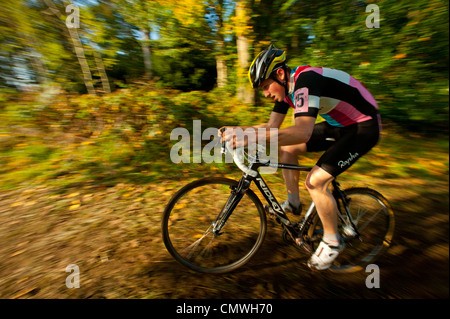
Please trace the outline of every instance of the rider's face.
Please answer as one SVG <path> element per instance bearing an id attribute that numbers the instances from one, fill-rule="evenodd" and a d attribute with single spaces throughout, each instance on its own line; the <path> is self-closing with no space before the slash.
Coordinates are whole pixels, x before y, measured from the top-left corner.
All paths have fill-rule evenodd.
<path id="1" fill-rule="evenodd" d="M 285 88 L 281 85 L 272 79 L 270 78 L 265 80 L 264 80 L 260 86 L 264 93 L 264 97 L 270 98 L 274 101 L 282 102 L 284 100 L 285 96 Z M 278 77 L 281 81 L 284 80 L 284 72 L 278 72 L 283 70 L 279 69 L 277 73 Z"/>

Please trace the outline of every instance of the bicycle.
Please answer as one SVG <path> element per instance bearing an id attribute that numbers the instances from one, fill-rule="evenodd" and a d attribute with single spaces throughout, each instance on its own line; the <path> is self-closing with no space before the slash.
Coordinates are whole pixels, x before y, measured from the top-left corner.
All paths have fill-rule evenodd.
<path id="1" fill-rule="evenodd" d="M 260 167 L 272 167 L 309 172 L 313 167 L 271 162 L 262 158 L 265 153 L 264 147 L 258 147 L 254 155 L 237 149 L 233 150 L 222 144 L 222 152 L 229 151 L 233 153 L 233 162 L 244 172 L 239 181 L 221 177 L 210 177 L 191 182 L 175 193 L 165 208 L 162 220 L 162 232 L 164 244 L 171 255 L 181 264 L 195 271 L 206 273 L 224 273 L 233 271 L 247 263 L 257 252 L 263 243 L 267 229 L 267 215 L 280 224 L 283 230 L 282 235 L 283 240 L 302 248 L 309 254 L 313 253 L 322 239 L 323 229 L 313 201 L 300 222 L 293 222 L 288 217 L 259 172 Z M 369 188 L 350 188 L 343 191 L 336 179 L 332 183 L 333 189 L 332 193 L 338 204 L 338 228 L 346 247 L 329 269 L 334 272 L 343 273 L 361 271 L 364 266 L 374 262 L 391 244 L 395 226 L 394 212 L 387 199 L 377 191 Z M 253 181 L 268 204 L 264 207 L 259 198 L 249 187 Z"/>

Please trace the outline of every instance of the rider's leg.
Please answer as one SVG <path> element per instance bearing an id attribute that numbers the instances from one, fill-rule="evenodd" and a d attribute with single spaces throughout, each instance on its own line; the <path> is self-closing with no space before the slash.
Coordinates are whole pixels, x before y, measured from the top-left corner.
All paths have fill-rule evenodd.
<path id="1" fill-rule="evenodd" d="M 284 178 L 287 190 L 289 202 L 296 207 L 300 207 L 299 184 L 299 171 L 286 169 L 282 169 L 283 178 Z M 295 165 L 298 165 L 298 156 L 301 154 L 306 152 L 306 144 L 300 144 L 296 145 L 280 146 L 280 162 L 283 163 Z"/>
<path id="2" fill-rule="evenodd" d="M 344 248 L 344 244 L 340 240 L 339 234 L 337 228 L 337 205 L 335 200 L 327 188 L 334 178 L 333 176 L 318 166 L 316 164 L 311 171 L 306 180 L 306 186 L 315 205 L 318 214 L 324 228 L 324 235 L 315 252 L 308 261 L 308 266 L 313 269 L 321 270 L 328 269 Z"/>
<path id="3" fill-rule="evenodd" d="M 308 175 L 305 183 L 308 191 L 315 205 L 318 214 L 324 228 L 324 232 L 326 236 L 333 238 L 333 236 L 337 236 L 339 238 L 337 227 L 337 205 L 334 198 L 328 189 L 328 187 L 334 178 L 333 176 L 318 166 L 314 166 L 310 173 Z"/>

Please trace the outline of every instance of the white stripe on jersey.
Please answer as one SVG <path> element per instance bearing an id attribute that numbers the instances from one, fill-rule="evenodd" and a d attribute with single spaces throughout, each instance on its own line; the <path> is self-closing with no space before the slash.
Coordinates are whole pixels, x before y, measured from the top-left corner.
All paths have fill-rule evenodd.
<path id="1" fill-rule="evenodd" d="M 308 99 L 309 101 L 309 107 L 320 109 L 319 108 L 321 102 L 321 98 L 317 96 L 313 95 L 309 95 Z"/>
<path id="2" fill-rule="evenodd" d="M 326 77 L 338 80 L 343 83 L 345 84 L 349 84 L 350 82 L 350 75 L 347 73 L 339 70 L 327 68 L 323 67 L 325 68 L 322 68 L 323 71 L 322 75 Z"/>

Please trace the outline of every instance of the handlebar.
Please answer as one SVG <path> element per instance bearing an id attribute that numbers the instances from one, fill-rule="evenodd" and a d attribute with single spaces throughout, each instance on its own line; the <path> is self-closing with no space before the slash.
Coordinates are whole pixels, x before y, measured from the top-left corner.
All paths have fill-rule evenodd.
<path id="1" fill-rule="evenodd" d="M 246 174 L 255 177 L 259 174 L 258 173 L 257 171 L 251 169 L 244 164 L 244 152 L 243 147 L 234 149 L 222 139 L 221 152 L 222 154 L 226 154 L 227 150 L 231 154 L 233 155 L 233 159 L 238 168 Z M 226 128 L 222 128 L 220 131 L 223 133 L 225 132 Z"/>

